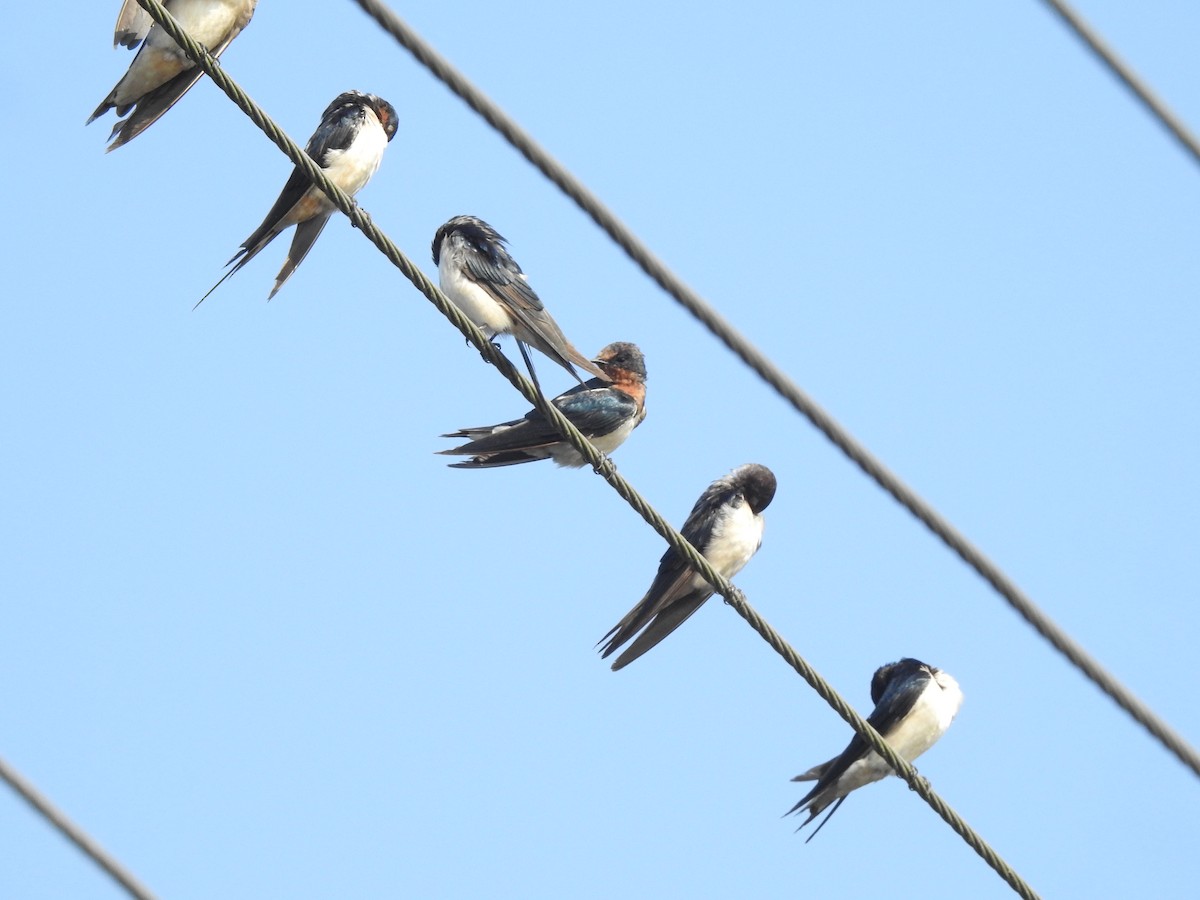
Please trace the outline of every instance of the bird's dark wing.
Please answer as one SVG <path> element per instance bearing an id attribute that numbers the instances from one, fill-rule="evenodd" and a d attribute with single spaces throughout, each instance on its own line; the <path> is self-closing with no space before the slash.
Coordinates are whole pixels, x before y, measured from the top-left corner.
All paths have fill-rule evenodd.
<path id="1" fill-rule="evenodd" d="M 286 259 L 277 276 L 274 286 L 268 297 L 272 299 L 303 260 L 332 216 L 332 211 L 319 215 L 298 224 Z"/>
<path id="2" fill-rule="evenodd" d="M 881 693 L 874 709 L 866 721 L 885 739 L 911 711 L 928 684 L 929 676 L 925 678 L 904 677 L 891 679 Z M 797 809 L 838 780 L 855 761 L 866 756 L 871 751 L 867 741 L 856 733 L 840 756 L 821 766 L 822 770 L 815 786 L 797 805 Z M 873 682 L 873 695 L 876 686 Z"/>
<path id="3" fill-rule="evenodd" d="M 662 641 L 687 620 L 714 592 L 707 584 L 696 588 L 693 583 L 693 573 L 686 569 L 680 582 L 673 586 L 657 603 L 658 611 L 625 651 L 613 662 L 612 669 L 616 671 L 628 665 Z M 606 657 L 618 644 L 607 650 L 601 656 Z M 627 634 L 622 640 L 628 640 Z"/>
<path id="4" fill-rule="evenodd" d="M 203 73 L 198 67 L 193 66 L 181 72 L 168 81 L 138 99 L 131 114 L 114 125 L 106 152 L 110 152 L 126 144 L 153 124 L 173 106 L 199 79 Z"/>
<path id="5" fill-rule="evenodd" d="M 153 124 L 181 99 L 203 75 L 203 70 L 193 64 L 163 84 L 145 94 L 137 100 L 130 115 L 115 124 L 109 138 L 111 142 L 105 151 L 109 152 L 129 142 Z M 227 37 L 216 46 L 208 49 L 213 57 L 219 57 L 238 33 L 240 29 L 231 29 Z M 95 118 L 106 108 L 103 104 L 91 118 Z M 129 0 L 137 10 L 142 11 L 133 0 Z M 118 110 L 118 116 L 124 113 Z"/>
<path id="6" fill-rule="evenodd" d="M 469 242 L 463 255 L 464 271 L 468 278 L 486 290 L 518 313 L 525 313 L 543 311 L 544 305 L 527 281 L 520 268 L 500 247 L 495 246 L 492 253 Z"/>
<path id="7" fill-rule="evenodd" d="M 551 401 L 579 430 L 589 437 L 608 433 L 637 412 L 637 404 L 632 397 L 594 379 L 587 384 L 577 386 Z M 491 426 L 461 429 L 443 437 L 470 437 L 471 441 L 458 447 L 438 452 L 446 455 L 481 455 L 519 449 L 531 450 L 555 445 L 563 440 L 556 428 L 536 409 L 531 409 L 524 418 Z"/>
<path id="8" fill-rule="evenodd" d="M 114 48 L 122 45 L 132 50 L 143 40 L 154 23 L 149 14 L 140 7 L 136 0 L 124 0 L 114 31 Z"/>
<path id="9" fill-rule="evenodd" d="M 693 586 L 694 571 L 673 548 L 668 548 L 661 558 L 655 578 L 645 596 L 600 642 L 605 644 L 601 656 L 606 657 L 619 648 L 656 617 L 663 618 L 661 628 L 656 620 L 649 628 L 653 635 L 638 637 L 636 654 L 633 647 L 617 661 L 615 668 L 623 667 L 660 641 L 681 624 L 714 592 L 707 583 L 698 589 Z M 736 492 L 721 480 L 709 486 L 697 501 L 680 532 L 699 552 L 704 553 L 727 503 Z"/>

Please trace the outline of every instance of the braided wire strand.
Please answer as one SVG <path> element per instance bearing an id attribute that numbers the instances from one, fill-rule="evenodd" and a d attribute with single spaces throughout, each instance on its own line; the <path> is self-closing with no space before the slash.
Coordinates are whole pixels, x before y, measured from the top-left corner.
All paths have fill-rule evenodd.
<path id="1" fill-rule="evenodd" d="M 1195 160 L 1200 163 L 1200 144 L 1184 123 L 1118 55 L 1096 31 L 1064 0 L 1043 0 L 1051 8 L 1112 74 L 1129 89 L 1132 93 Z"/>
<path id="2" fill-rule="evenodd" d="M 93 839 L 71 820 L 6 761 L 0 758 L 0 777 L 44 819 L 80 850 L 97 864 L 135 900 L 155 900 L 155 895 Z"/>
<path id="3" fill-rule="evenodd" d="M 1200 753 L 1051 619 L 998 566 L 890 469 L 663 263 L 620 219 L 501 109 L 379 0 L 352 0 L 434 75 L 499 133 L 542 174 L 578 205 L 647 275 L 701 323 L 865 473 L 953 551 L 967 565 L 979 574 L 1029 625 L 1192 772 L 1200 777 Z"/>

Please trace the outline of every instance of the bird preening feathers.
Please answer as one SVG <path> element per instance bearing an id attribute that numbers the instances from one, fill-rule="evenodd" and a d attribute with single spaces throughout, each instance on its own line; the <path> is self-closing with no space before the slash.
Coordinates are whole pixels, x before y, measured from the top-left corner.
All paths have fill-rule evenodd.
<path id="1" fill-rule="evenodd" d="M 508 252 L 505 238 L 486 222 L 474 216 L 460 215 L 439 226 L 432 243 L 432 258 L 438 267 L 440 287 L 447 297 L 490 338 L 502 334 L 513 334 L 535 387 L 541 391 L 527 347 L 533 347 L 561 366 L 582 383 L 575 366 L 603 379 L 608 378 L 603 369 L 583 355 L 570 343 L 531 286 L 521 268 Z"/>
<path id="2" fill-rule="evenodd" d="M 927 750 L 945 733 L 960 708 L 963 696 L 956 679 L 941 670 L 913 658 L 905 658 L 878 668 L 871 681 L 871 697 L 875 707 L 867 721 L 905 761 L 911 762 Z M 810 842 L 852 791 L 892 774 L 892 768 L 856 733 L 840 755 L 795 777 L 792 781 L 816 781 L 815 785 L 788 813 L 808 812 L 808 817 L 799 828 L 806 826 L 832 804 L 830 811 L 809 837 Z"/>

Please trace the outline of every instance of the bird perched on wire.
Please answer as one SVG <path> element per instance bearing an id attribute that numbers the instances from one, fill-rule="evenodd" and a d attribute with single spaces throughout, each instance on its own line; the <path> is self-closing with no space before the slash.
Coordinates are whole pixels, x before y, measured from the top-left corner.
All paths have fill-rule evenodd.
<path id="1" fill-rule="evenodd" d="M 339 95 L 324 111 L 321 122 L 305 147 L 305 151 L 337 186 L 352 197 L 365 186 L 378 169 L 384 152 L 397 130 L 397 116 L 393 105 L 375 95 L 350 90 Z M 263 222 L 242 244 L 239 250 L 225 265 L 233 267 L 197 302 L 197 306 L 228 278 L 242 268 L 283 231 L 295 224 L 296 230 L 288 254 L 268 298 L 273 298 L 307 254 L 336 209 L 334 203 L 309 178 L 300 167 L 296 167 Z"/>
<path id="2" fill-rule="evenodd" d="M 144 38 L 154 23 L 150 15 L 134 0 L 124 0 L 114 31 L 114 49 L 118 46 L 124 46 L 130 49 L 135 48 Z"/>
<path id="3" fill-rule="evenodd" d="M 607 378 L 604 372 L 577 350 L 567 339 L 529 283 L 521 268 L 507 251 L 505 238 L 477 216 L 455 216 L 438 228 L 432 243 L 432 258 L 438 267 L 440 287 L 447 297 L 490 338 L 500 334 L 513 334 L 535 387 L 541 392 L 527 346 L 537 349 L 583 383 L 573 366 L 578 366 L 596 377 Z"/>
<path id="4" fill-rule="evenodd" d="M 871 697 L 875 707 L 867 721 L 905 761 L 911 762 L 931 747 L 947 730 L 960 708 L 963 698 L 961 689 L 953 676 L 911 657 L 877 668 L 871 683 Z M 810 842 L 852 791 L 894 773 L 891 767 L 856 733 L 840 755 L 791 779 L 799 782 L 816 781 L 815 785 L 787 814 L 806 811 L 809 815 L 799 828 L 804 828 L 832 803 L 832 809 L 809 837 Z"/>
<path id="5" fill-rule="evenodd" d="M 126 0 L 119 16 L 114 36 L 114 45 L 134 46 L 145 40 L 125 75 L 86 121 L 88 125 L 114 107 L 118 118 L 109 137 L 108 151 L 123 146 L 155 122 L 193 86 L 203 73 L 164 30 L 131 0 Z M 219 57 L 252 18 L 258 0 L 166 0 L 165 7 L 189 36 L 206 47 L 214 57 Z"/>
<path id="6" fill-rule="evenodd" d="M 698 499 L 680 532 L 722 576 L 730 578 L 742 569 L 760 547 L 764 526 L 762 512 L 772 501 L 777 485 L 775 475 L 766 466 L 751 463 L 740 466 L 712 483 Z M 714 589 L 673 548 L 669 548 L 661 558 L 656 576 L 645 596 L 599 643 L 603 643 L 602 657 L 606 658 L 641 631 L 639 635 L 611 666 L 614 671 L 621 669 L 659 643 L 687 619 L 714 593 Z"/>
<path id="7" fill-rule="evenodd" d="M 610 455 L 645 418 L 646 369 L 643 355 L 636 344 L 617 341 L 604 347 L 592 362 L 604 373 L 604 379 L 594 378 L 563 393 L 550 402 L 602 452 Z M 552 459 L 561 467 L 582 467 L 586 462 L 579 452 L 565 439 L 536 407 L 522 418 L 491 426 L 464 429 L 442 436 L 452 438 L 470 438 L 469 442 L 439 453 L 470 456 L 470 460 L 450 464 L 456 468 L 489 468 Z"/>

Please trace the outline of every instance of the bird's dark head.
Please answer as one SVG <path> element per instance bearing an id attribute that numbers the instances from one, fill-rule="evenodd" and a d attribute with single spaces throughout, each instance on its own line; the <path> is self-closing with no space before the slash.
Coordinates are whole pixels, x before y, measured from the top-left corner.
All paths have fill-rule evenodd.
<path id="1" fill-rule="evenodd" d="M 397 132 L 398 124 L 398 119 L 396 110 L 392 104 L 378 96 L 373 94 L 367 94 L 364 101 L 374 112 L 384 130 L 389 143 Z"/>
<path id="2" fill-rule="evenodd" d="M 333 115 L 356 109 L 371 109 L 383 128 L 389 143 L 396 133 L 398 122 L 395 108 L 389 103 L 376 95 L 352 90 L 341 93 L 329 104 L 322 116 L 323 121 L 329 121 Z"/>
<path id="3" fill-rule="evenodd" d="M 760 464 L 752 463 L 740 466 L 730 474 L 729 479 L 741 492 L 754 513 L 761 513 L 771 502 L 776 491 L 777 483 L 776 477 L 770 469 Z"/>
<path id="4" fill-rule="evenodd" d="M 475 216 L 461 215 L 452 218 L 439 227 L 432 242 L 432 254 L 434 263 L 439 265 L 442 245 L 447 238 L 455 235 L 478 251 L 489 257 L 496 257 L 496 247 L 502 247 L 506 242 L 504 237 L 485 221 Z"/>
<path id="5" fill-rule="evenodd" d="M 614 342 L 604 347 L 592 361 L 604 371 L 614 382 L 618 380 L 614 375 L 618 372 L 627 373 L 627 377 L 632 376 L 635 380 L 643 382 L 647 379 L 644 357 L 638 345 L 628 342 Z"/>
<path id="6" fill-rule="evenodd" d="M 940 670 L 914 658 L 904 658 L 896 662 L 886 664 L 878 668 L 873 676 L 871 684 L 871 695 L 873 703 L 878 704 L 889 685 L 895 681 L 911 678 L 923 672 L 931 678 L 935 677 Z"/>

